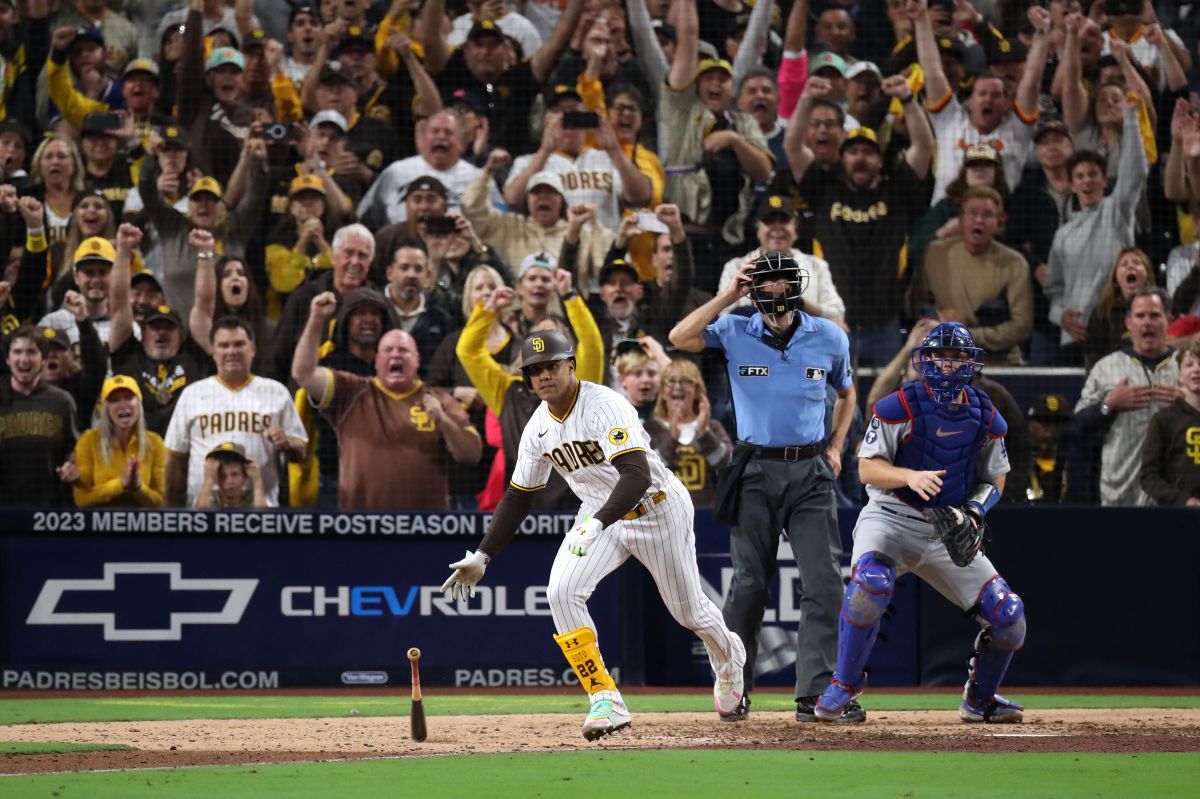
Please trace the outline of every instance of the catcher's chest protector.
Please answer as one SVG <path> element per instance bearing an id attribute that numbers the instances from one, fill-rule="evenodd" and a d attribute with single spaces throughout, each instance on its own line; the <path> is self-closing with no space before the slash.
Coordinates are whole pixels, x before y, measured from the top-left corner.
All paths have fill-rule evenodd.
<path id="1" fill-rule="evenodd" d="M 970 386 L 965 389 L 967 401 L 951 411 L 937 404 L 926 391 L 923 382 L 906 384 L 900 391 L 900 398 L 908 411 L 912 426 L 912 433 L 899 447 L 894 465 L 921 471 L 946 470 L 941 493 L 927 502 L 906 487 L 895 491 L 896 495 L 907 503 L 919 508 L 931 506 L 962 506 L 974 485 L 977 458 L 985 441 L 994 410 L 990 399 Z"/>

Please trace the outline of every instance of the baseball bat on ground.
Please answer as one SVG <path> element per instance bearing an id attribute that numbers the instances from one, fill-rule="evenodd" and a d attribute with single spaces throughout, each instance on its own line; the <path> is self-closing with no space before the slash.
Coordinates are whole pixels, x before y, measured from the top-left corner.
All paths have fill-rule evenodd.
<path id="1" fill-rule="evenodd" d="M 419 671 L 419 660 L 421 653 L 418 648 L 414 647 L 408 650 L 408 658 L 411 664 L 412 704 L 410 718 L 412 739 L 418 742 L 426 741 L 427 733 L 426 718 L 421 694 Z"/>

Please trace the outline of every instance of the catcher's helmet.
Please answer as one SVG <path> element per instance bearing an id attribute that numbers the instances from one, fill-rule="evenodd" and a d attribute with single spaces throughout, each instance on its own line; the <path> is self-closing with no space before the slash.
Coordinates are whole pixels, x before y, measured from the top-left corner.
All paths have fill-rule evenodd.
<path id="1" fill-rule="evenodd" d="M 751 281 L 750 299 L 756 310 L 761 314 L 783 314 L 798 310 L 802 303 L 801 296 L 806 289 L 809 281 L 809 273 L 800 267 L 791 255 L 777 251 L 768 251 L 756 258 L 751 269 L 747 274 Z M 781 294 L 773 294 L 759 288 L 758 284 L 769 280 L 784 280 L 788 285 Z"/>
<path id="2" fill-rule="evenodd" d="M 575 352 L 573 344 L 565 334 L 556 330 L 549 330 L 530 334 L 522 345 L 521 356 L 521 366 L 526 386 L 532 389 L 528 373 L 528 367 L 539 364 L 569 359 L 574 360 Z"/>
<path id="3" fill-rule="evenodd" d="M 957 403 L 966 384 L 982 370 L 984 350 L 976 346 L 969 330 L 959 322 L 944 322 L 935 327 L 912 352 L 911 360 L 914 370 L 925 379 L 933 397 L 938 404 L 950 404 Z"/>

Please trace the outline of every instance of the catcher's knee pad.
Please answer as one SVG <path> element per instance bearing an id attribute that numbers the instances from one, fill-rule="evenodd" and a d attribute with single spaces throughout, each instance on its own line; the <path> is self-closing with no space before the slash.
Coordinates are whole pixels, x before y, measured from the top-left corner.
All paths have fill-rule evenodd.
<path id="1" fill-rule="evenodd" d="M 997 575 L 983 588 L 979 599 L 980 615 L 990 627 L 990 642 L 993 647 L 1002 651 L 1018 651 L 1025 640 L 1026 624 L 1022 599 L 1014 593 L 1003 577 Z"/>
<path id="2" fill-rule="evenodd" d="M 587 693 L 592 694 L 606 690 L 616 690 L 616 683 L 606 669 L 597 644 L 594 631 L 588 627 L 581 627 L 553 638 L 562 650 L 567 660 L 579 679 L 582 686 Z"/>
<path id="3" fill-rule="evenodd" d="M 870 551 L 861 556 L 854 566 L 852 577 L 843 598 L 843 617 L 854 626 L 869 627 L 879 621 L 892 599 L 896 575 L 896 571 L 890 559 L 878 552 Z"/>

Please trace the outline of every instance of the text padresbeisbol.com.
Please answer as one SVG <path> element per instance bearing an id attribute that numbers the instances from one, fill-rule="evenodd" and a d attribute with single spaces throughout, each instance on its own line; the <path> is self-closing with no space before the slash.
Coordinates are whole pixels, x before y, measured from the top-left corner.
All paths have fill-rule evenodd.
<path id="1" fill-rule="evenodd" d="M 257 671 L 253 670 L 233 671 L 68 671 L 46 670 L 3 670 L 0 677 L 0 688 L 14 690 L 24 689 L 43 690 L 120 690 L 143 691 L 168 690 L 240 690 L 275 689 L 279 687 L 279 675 L 277 671 Z"/>

